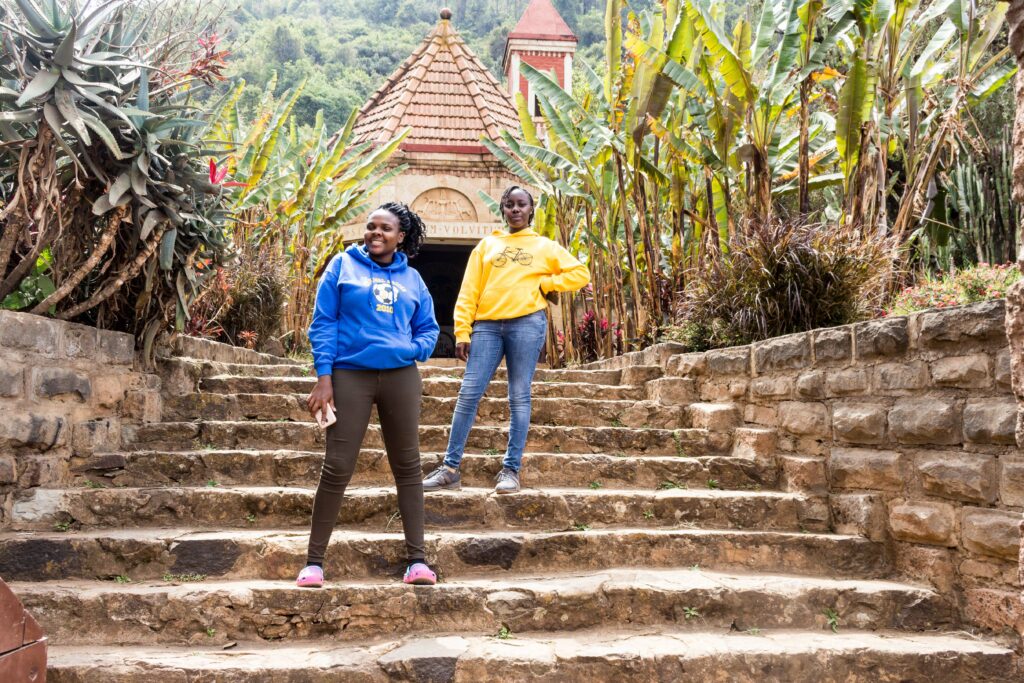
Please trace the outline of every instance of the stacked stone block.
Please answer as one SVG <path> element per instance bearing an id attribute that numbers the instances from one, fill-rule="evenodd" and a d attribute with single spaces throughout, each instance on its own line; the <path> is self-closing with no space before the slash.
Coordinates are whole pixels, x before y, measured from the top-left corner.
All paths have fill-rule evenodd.
<path id="1" fill-rule="evenodd" d="M 939 310 L 792 335 L 741 347 L 669 356 L 656 396 L 667 402 L 686 399 L 717 404 L 741 412 L 745 426 L 776 430 L 780 473 L 788 489 L 822 497 L 828 508 L 820 511 L 834 531 L 889 541 L 896 564 L 910 577 L 956 592 L 967 618 L 979 626 L 1005 632 L 1024 632 L 1024 608 L 1020 600 L 1021 517 L 1024 510 L 1024 454 L 1016 446 L 1018 407 L 1011 386 L 1011 366 L 1003 300 Z M 667 345 L 639 353 L 633 361 L 649 362 L 678 348 Z"/>
<path id="2" fill-rule="evenodd" d="M 135 347 L 133 336 L 11 311 L 0 311 L 0 432 L 0 529 L 8 526 L 13 507 L 24 494 L 38 487 L 55 488 L 71 483 L 74 458 L 120 448 L 123 422 L 156 421 L 160 416 L 160 380 L 134 371 Z"/>

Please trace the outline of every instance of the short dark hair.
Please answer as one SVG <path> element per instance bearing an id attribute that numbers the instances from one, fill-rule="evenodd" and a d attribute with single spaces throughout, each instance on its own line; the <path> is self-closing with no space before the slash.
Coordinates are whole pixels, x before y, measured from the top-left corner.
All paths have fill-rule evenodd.
<path id="1" fill-rule="evenodd" d="M 404 241 L 398 245 L 398 250 L 403 252 L 410 258 L 416 257 L 426 237 L 426 227 L 420 216 L 404 203 L 398 202 L 388 202 L 379 206 L 376 210 L 388 211 L 398 219 L 400 231 L 406 234 Z"/>
<path id="2" fill-rule="evenodd" d="M 503 207 L 506 201 L 514 191 L 522 191 L 529 197 L 531 209 L 531 212 L 528 219 L 528 224 L 532 224 L 535 213 L 535 200 L 532 194 L 524 187 L 516 185 L 511 185 L 503 193 L 500 200 L 499 206 Z"/>

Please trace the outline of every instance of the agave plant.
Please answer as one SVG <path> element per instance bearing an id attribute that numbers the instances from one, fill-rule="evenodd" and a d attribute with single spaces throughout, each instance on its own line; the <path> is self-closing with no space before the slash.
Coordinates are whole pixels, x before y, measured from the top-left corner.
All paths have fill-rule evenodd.
<path id="1" fill-rule="evenodd" d="M 105 326 L 145 333 L 149 341 L 172 317 L 180 327 L 187 316 L 188 304 L 211 269 L 205 266 L 224 257 L 228 245 L 222 230 L 224 198 L 203 167 L 202 132 L 206 125 L 201 111 L 189 103 L 192 83 L 217 77 L 221 53 L 198 55 L 203 65 L 198 71 L 183 36 L 196 31 L 196 26 L 182 26 L 177 31 L 157 28 L 166 4 L 116 0 L 84 3 L 50 0 L 43 9 L 32 0 L 15 0 L 0 17 L 0 79 L 0 187 L 4 192 L 0 217 L 0 300 L 15 291 L 45 253 L 50 255 L 52 290 L 38 300 L 13 302 L 36 313 L 53 312 L 61 319 L 84 317 Z"/>

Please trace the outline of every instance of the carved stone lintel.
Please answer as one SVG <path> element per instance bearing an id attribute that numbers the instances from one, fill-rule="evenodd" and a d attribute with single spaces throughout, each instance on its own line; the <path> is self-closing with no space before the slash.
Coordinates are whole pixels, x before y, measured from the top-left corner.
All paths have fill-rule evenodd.
<path id="1" fill-rule="evenodd" d="M 419 195 L 414 201 L 412 205 L 413 210 L 422 215 L 425 221 L 442 222 L 476 222 L 478 217 L 476 210 L 471 201 L 465 195 L 458 191 L 450 188 L 434 188 Z"/>

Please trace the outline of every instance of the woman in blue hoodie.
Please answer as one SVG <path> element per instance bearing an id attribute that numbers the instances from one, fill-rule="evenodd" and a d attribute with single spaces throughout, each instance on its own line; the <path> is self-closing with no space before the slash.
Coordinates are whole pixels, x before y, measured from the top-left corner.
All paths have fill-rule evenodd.
<path id="1" fill-rule="evenodd" d="M 353 245 L 331 261 L 318 286 L 314 314 L 309 333 L 318 381 L 307 402 L 311 414 L 341 407 L 337 422 L 328 428 L 326 454 L 314 502 L 306 567 L 298 574 L 298 586 L 321 587 L 324 581 L 323 564 L 324 555 L 369 422 L 372 404 L 376 404 L 388 460 L 396 481 L 399 509 L 404 529 L 408 563 L 404 582 L 432 585 L 437 577 L 425 562 L 422 469 L 418 438 L 422 385 L 416 362 L 429 359 L 439 334 L 430 293 L 417 271 L 408 266 L 408 258 L 416 255 L 425 236 L 423 221 L 403 203 L 386 203 L 369 215 L 362 245 Z"/>

